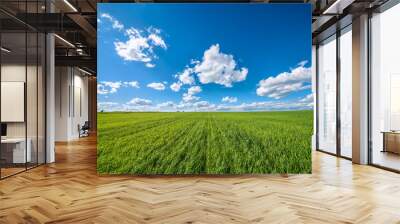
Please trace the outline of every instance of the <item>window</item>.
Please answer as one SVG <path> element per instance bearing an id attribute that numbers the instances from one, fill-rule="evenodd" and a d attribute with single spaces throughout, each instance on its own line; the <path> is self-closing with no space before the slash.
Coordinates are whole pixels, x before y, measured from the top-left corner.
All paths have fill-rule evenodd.
<path id="1" fill-rule="evenodd" d="M 400 20 L 400 4 L 399 4 L 379 14 L 375 14 L 371 19 L 371 53 L 371 64 L 372 68 L 371 73 L 371 96 L 370 100 L 371 108 L 370 114 L 371 124 L 371 134 L 372 145 L 370 157 L 373 164 L 397 170 L 400 170 L 400 100 L 400 65 L 399 61 L 400 43 L 400 33 L 398 27 L 398 23 Z"/>
<path id="2" fill-rule="evenodd" d="M 336 74 L 336 36 L 334 35 L 319 45 L 318 50 L 318 123 L 318 149 L 324 151 L 332 153 L 336 153 Z"/>

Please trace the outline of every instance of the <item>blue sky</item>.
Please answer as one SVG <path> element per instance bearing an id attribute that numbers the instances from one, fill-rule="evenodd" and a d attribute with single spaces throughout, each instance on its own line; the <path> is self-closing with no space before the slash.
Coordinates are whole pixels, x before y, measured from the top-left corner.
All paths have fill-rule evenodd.
<path id="1" fill-rule="evenodd" d="M 108 111 L 235 111 L 311 109 L 313 100 L 311 92 L 311 7 L 307 4 L 108 4 L 98 4 L 98 109 Z"/>

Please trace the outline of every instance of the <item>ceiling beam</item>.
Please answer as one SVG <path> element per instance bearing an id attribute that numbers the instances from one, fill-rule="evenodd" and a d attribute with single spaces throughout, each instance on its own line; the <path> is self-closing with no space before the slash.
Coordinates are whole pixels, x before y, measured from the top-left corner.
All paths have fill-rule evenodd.
<path id="1" fill-rule="evenodd" d="M 96 43 L 97 30 L 88 22 L 86 18 L 79 14 L 68 14 L 68 17 L 72 20 L 79 26 L 83 29 L 82 30 L 91 38 L 87 38 L 87 40 L 88 42 L 92 40 L 93 40 L 90 44 L 91 46 L 95 46 L 96 45 L 95 41 Z"/>
<path id="2" fill-rule="evenodd" d="M 71 66 L 82 67 L 86 67 L 92 70 L 92 71 L 96 71 L 97 63 L 97 62 L 96 58 L 89 56 L 55 56 L 55 65 L 58 66 Z"/>

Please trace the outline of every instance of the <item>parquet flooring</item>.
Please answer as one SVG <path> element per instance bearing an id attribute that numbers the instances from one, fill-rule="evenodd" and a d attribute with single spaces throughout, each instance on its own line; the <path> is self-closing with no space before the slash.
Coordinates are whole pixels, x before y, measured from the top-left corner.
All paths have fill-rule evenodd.
<path id="1" fill-rule="evenodd" d="M 1 173 L 2 177 L 6 177 L 20 172 L 25 171 L 25 167 L 21 168 L 17 167 L 19 168 L 10 167 L 4 168 L 5 167 L 1 168 Z"/>
<path id="2" fill-rule="evenodd" d="M 368 166 L 354 165 L 349 161 L 318 152 L 313 152 L 313 174 L 281 176 L 267 175 L 256 176 L 200 177 L 142 177 L 120 176 L 98 176 L 96 172 L 96 142 L 94 136 L 66 144 L 56 144 L 56 163 L 40 167 L 4 180 L 0 181 L 0 223 L 374 223 L 400 223 L 400 175 Z"/>

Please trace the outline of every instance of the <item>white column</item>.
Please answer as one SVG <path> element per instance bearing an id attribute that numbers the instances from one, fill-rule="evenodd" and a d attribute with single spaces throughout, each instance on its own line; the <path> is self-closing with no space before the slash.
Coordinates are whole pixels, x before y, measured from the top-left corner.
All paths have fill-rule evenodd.
<path id="1" fill-rule="evenodd" d="M 312 89 L 312 93 L 314 97 L 313 106 L 314 104 L 313 109 L 314 113 L 313 114 L 313 133 L 311 141 L 312 141 L 312 150 L 316 150 L 316 127 L 317 129 L 316 122 L 317 115 L 316 110 L 316 93 L 317 95 L 316 88 L 316 72 L 317 74 L 316 67 L 316 62 L 317 64 L 316 57 L 316 47 L 314 44 L 312 47 Z"/>
<path id="2" fill-rule="evenodd" d="M 46 35 L 46 163 L 50 163 L 55 162 L 55 146 L 54 142 L 55 128 L 55 45 L 54 34 L 50 33 Z M 51 1 L 46 1 L 46 12 L 54 12 L 54 6 Z"/>
<path id="3" fill-rule="evenodd" d="M 352 159 L 354 163 L 361 164 L 368 164 L 368 16 L 365 14 L 353 19 L 352 30 L 353 34 L 352 35 L 352 72 L 353 76 L 352 83 L 352 93 L 353 97 L 352 102 Z"/>
<path id="4" fill-rule="evenodd" d="M 54 142 L 55 126 L 55 54 L 54 50 L 55 46 L 54 39 L 54 34 L 47 34 L 46 40 L 47 50 L 46 55 L 47 59 L 46 84 L 47 87 L 46 92 L 46 116 L 47 114 L 46 121 L 46 141 L 47 145 L 46 152 L 46 163 L 51 163 L 55 161 L 55 146 Z"/>

